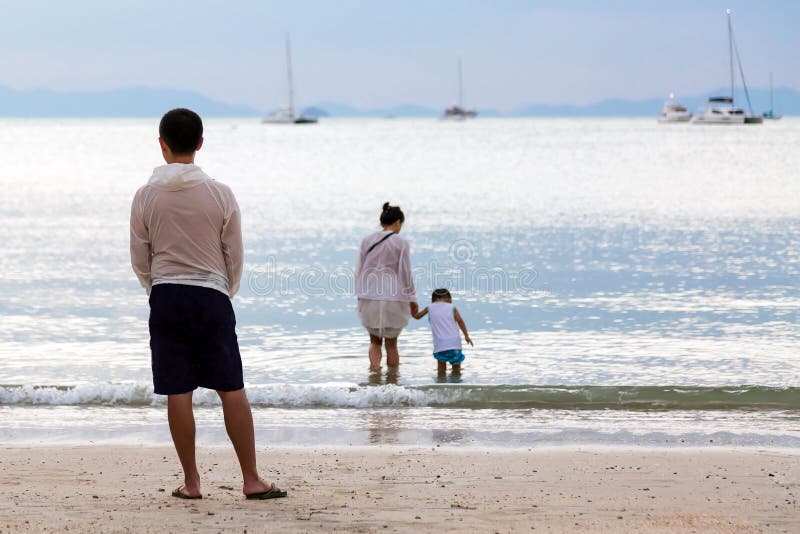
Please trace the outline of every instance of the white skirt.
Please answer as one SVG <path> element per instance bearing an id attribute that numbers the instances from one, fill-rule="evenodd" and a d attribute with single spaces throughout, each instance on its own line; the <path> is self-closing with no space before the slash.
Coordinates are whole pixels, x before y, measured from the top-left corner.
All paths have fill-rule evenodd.
<path id="1" fill-rule="evenodd" d="M 371 335 L 382 338 L 396 339 L 408 323 L 410 315 L 409 302 L 362 299 L 358 298 L 358 313 L 362 324 L 368 331 Z"/>

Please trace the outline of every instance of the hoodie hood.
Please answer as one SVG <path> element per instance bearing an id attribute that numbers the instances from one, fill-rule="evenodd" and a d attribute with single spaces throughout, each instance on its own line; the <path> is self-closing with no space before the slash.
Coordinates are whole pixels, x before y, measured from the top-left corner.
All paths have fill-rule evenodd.
<path id="1" fill-rule="evenodd" d="M 155 168 L 151 177 L 147 183 L 167 191 L 178 191 L 192 187 L 210 179 L 201 169 L 199 166 L 192 164 L 173 163 L 164 165 Z"/>

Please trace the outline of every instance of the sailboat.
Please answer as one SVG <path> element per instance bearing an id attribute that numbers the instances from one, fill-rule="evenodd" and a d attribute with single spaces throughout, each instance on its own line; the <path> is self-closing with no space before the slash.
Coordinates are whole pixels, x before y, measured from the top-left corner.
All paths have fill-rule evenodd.
<path id="1" fill-rule="evenodd" d="M 463 120 L 469 118 L 475 118 L 477 115 L 477 111 L 464 109 L 463 104 L 463 87 L 462 64 L 461 58 L 459 56 L 458 63 L 458 103 L 445 109 L 443 117 L 445 119 Z"/>
<path id="2" fill-rule="evenodd" d="M 773 77 L 770 71 L 770 109 L 766 112 L 763 113 L 763 118 L 770 120 L 778 120 L 783 116 L 774 114 L 773 86 Z"/>
<path id="3" fill-rule="evenodd" d="M 295 115 L 294 106 L 294 94 L 292 70 L 291 51 L 290 37 L 288 33 L 286 36 L 286 60 L 288 84 L 288 107 L 277 110 L 268 116 L 262 119 L 262 123 L 275 124 L 313 124 L 318 122 L 317 118 L 313 117 L 307 117 L 302 114 Z"/>
<path id="4" fill-rule="evenodd" d="M 730 73 L 730 96 L 719 96 L 709 98 L 709 106 L 693 120 L 695 124 L 758 124 L 763 122 L 763 116 L 753 114 L 740 56 L 734 38 L 731 20 L 731 10 L 727 9 L 729 55 Z M 735 106 L 734 95 L 734 51 L 736 57 L 743 86 L 750 111 L 749 115 L 741 108 Z"/>

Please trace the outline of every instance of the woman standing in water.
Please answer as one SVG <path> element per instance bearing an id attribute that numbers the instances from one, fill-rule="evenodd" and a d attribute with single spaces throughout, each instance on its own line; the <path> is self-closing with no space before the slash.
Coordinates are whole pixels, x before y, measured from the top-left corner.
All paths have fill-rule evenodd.
<path id="1" fill-rule="evenodd" d="M 410 248 L 408 242 L 398 235 L 404 223 L 404 214 L 398 206 L 392 206 L 387 202 L 383 206 L 380 218 L 381 229 L 362 239 L 355 277 L 355 288 L 358 301 L 358 311 L 361 322 L 370 334 L 369 358 L 371 371 L 380 370 L 382 355 L 382 344 L 386 347 L 388 367 L 395 367 L 399 365 L 397 338 L 408 322 L 410 316 L 419 312 L 410 262 Z"/>

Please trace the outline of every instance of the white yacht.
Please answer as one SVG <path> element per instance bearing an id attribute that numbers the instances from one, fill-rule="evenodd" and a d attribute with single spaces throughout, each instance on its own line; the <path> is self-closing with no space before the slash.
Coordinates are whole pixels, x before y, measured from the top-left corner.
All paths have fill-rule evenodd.
<path id="1" fill-rule="evenodd" d="M 690 121 L 692 117 L 692 113 L 687 110 L 686 107 L 674 100 L 674 94 L 670 93 L 669 98 L 670 99 L 663 104 L 658 120 L 659 123 L 681 123 Z"/>
<path id="2" fill-rule="evenodd" d="M 733 105 L 733 99 L 730 97 L 710 97 L 708 103 L 708 105 L 703 112 L 695 118 L 694 122 L 701 124 L 744 124 L 746 117 L 744 110 Z"/>
<path id="3" fill-rule="evenodd" d="M 764 118 L 753 113 L 741 60 L 733 33 L 731 18 L 731 10 L 727 9 L 728 40 L 730 75 L 730 96 L 709 98 L 708 105 L 704 111 L 694 119 L 694 124 L 759 124 L 763 122 Z M 739 72 L 747 101 L 751 111 L 748 115 L 743 109 L 735 106 L 734 99 L 734 57 L 736 58 Z"/>
<path id="4" fill-rule="evenodd" d="M 292 108 L 282 108 L 275 111 L 262 119 L 262 123 L 269 124 L 310 124 L 318 122 L 317 117 L 307 117 L 302 114 L 298 115 L 295 115 Z"/>
<path id="5" fill-rule="evenodd" d="M 269 116 L 262 118 L 262 123 L 283 124 L 287 124 L 294 123 L 294 115 L 290 108 L 282 108 L 272 112 Z"/>
<path id="6" fill-rule="evenodd" d="M 313 124 L 318 122 L 318 119 L 314 117 L 307 117 L 302 114 L 296 115 L 294 111 L 294 93 L 292 71 L 290 37 L 287 33 L 286 38 L 286 57 L 288 85 L 288 107 L 277 110 L 266 117 L 262 119 L 262 123 L 271 124 Z"/>

